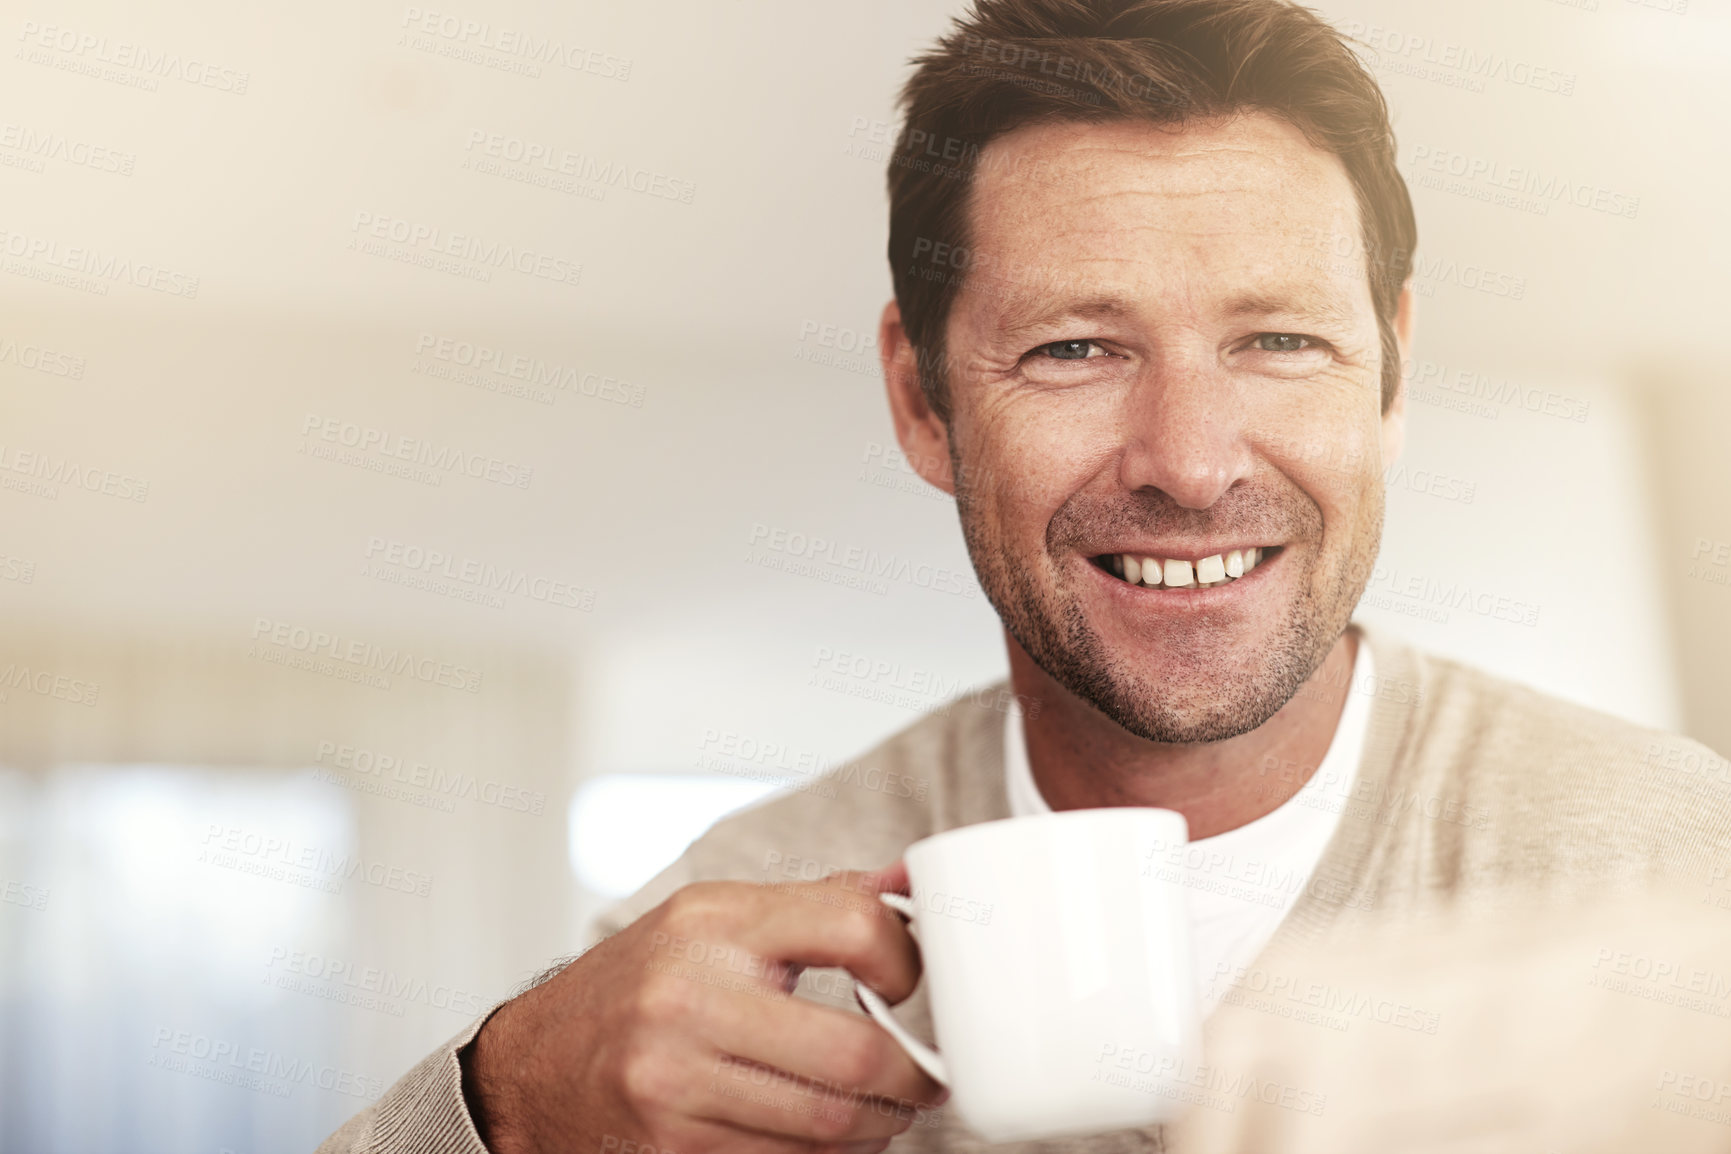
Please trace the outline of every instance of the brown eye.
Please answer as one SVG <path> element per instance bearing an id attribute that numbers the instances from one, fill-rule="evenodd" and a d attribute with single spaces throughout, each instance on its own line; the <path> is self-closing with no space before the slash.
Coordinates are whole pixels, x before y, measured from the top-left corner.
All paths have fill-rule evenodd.
<path id="1" fill-rule="evenodd" d="M 1311 346 L 1310 339 L 1297 334 L 1281 333 L 1263 333 L 1256 338 L 1256 347 L 1262 351 L 1281 353 L 1290 353 L 1302 351 Z"/>

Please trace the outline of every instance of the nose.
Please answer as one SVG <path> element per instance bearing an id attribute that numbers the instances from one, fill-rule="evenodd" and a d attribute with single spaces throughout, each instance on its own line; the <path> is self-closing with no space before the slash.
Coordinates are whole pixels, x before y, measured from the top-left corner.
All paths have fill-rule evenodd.
<path id="1" fill-rule="evenodd" d="M 1131 386 L 1125 401 L 1120 479 L 1127 489 L 1158 488 L 1183 508 L 1207 509 L 1251 469 L 1251 457 L 1243 435 L 1243 403 L 1226 374 L 1202 358 L 1174 358 L 1152 366 Z"/>

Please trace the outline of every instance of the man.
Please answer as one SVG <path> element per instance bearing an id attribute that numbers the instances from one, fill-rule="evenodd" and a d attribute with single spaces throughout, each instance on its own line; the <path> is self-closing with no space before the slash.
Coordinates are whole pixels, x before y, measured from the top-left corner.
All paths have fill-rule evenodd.
<path id="1" fill-rule="evenodd" d="M 962 703 L 926 719 L 833 775 L 834 797 L 797 792 L 721 822 L 613 917 L 606 940 L 433 1055 L 327 1143 L 327 1150 L 789 1151 L 951 1147 L 972 1141 L 941 1108 L 941 1091 L 869 1020 L 844 1008 L 838 966 L 887 995 L 915 1031 L 931 1037 L 913 941 L 871 896 L 906 884 L 895 863 L 908 843 L 946 828 L 1020 814 L 1111 805 L 1163 806 L 1187 817 L 1193 846 L 1158 864 L 1192 886 L 1199 966 L 1209 1006 L 1231 995 L 1234 979 L 1292 949 L 1431 902 L 1487 902 L 1510 887 L 1564 893 L 1705 872 L 1731 826 L 1731 800 L 1682 771 L 1710 753 L 1415 652 L 1349 625 L 1379 548 L 1384 474 L 1403 442 L 1402 360 L 1412 341 L 1414 224 L 1380 90 L 1335 33 L 1309 12 L 1277 0 L 982 0 L 919 64 L 904 94 L 906 121 L 889 173 L 894 301 L 883 312 L 880 343 L 890 405 L 902 448 L 930 482 L 954 494 L 973 565 L 1005 628 L 1015 704 L 1006 715 Z M 1150 1131 L 1059 1144 L 1080 1150 L 1139 1149 L 1162 1141 Z"/>

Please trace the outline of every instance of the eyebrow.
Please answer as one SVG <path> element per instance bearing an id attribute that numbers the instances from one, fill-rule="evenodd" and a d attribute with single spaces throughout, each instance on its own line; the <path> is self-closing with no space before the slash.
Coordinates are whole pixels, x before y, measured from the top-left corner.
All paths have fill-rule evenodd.
<path id="1" fill-rule="evenodd" d="M 1108 295 L 1086 298 L 1072 303 L 1062 302 L 1050 305 L 1036 298 L 1011 298 L 1007 300 L 997 328 L 1000 334 L 1012 337 L 1021 333 L 1069 319 L 1092 320 L 1120 320 L 1137 312 L 1136 306 L 1126 298 Z"/>
<path id="2" fill-rule="evenodd" d="M 1354 328 L 1358 321 L 1357 313 L 1327 295 L 1308 288 L 1293 288 L 1270 293 L 1245 293 L 1228 300 L 1223 314 L 1232 319 L 1266 316 L 1292 316 L 1315 320 L 1342 328 Z"/>
<path id="3" fill-rule="evenodd" d="M 1279 317 L 1313 321 L 1342 330 L 1356 329 L 1359 319 L 1354 310 L 1311 288 L 1296 287 L 1272 292 L 1250 292 L 1233 297 L 1226 304 L 1222 314 L 1228 318 Z M 1085 298 L 1076 302 L 1048 304 L 1036 298 L 1013 298 L 1008 301 L 997 328 L 1000 335 L 1012 339 L 1023 333 L 1069 320 L 1120 320 L 1139 311 L 1128 298 L 1111 295 Z"/>

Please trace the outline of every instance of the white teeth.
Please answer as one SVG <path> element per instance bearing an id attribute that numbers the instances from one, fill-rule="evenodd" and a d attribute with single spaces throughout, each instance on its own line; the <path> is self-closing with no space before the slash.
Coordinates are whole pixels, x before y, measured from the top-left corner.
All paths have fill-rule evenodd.
<path id="1" fill-rule="evenodd" d="M 1213 588 L 1239 578 L 1248 573 L 1264 559 L 1263 552 L 1258 546 L 1209 556 L 1194 562 L 1177 559 L 1160 560 L 1155 558 L 1128 554 L 1110 555 L 1105 567 L 1128 583 L 1149 587 L 1198 588 Z"/>

